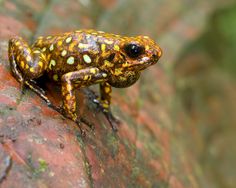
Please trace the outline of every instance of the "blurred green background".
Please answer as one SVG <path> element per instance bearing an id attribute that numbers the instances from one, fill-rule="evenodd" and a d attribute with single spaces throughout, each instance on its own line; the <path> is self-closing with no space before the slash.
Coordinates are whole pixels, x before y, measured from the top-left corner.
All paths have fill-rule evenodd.
<path id="1" fill-rule="evenodd" d="M 36 1 L 6 1 L 0 0 L 0 5 L 7 8 L 1 9 L 1 15 L 12 16 L 26 24 L 22 27 L 18 22 L 14 24 L 14 29 L 21 28 L 21 34 L 33 40 L 36 36 L 83 28 L 92 28 L 120 34 L 133 35 L 139 34 L 148 35 L 156 40 L 163 50 L 163 54 L 159 66 L 163 68 L 168 81 L 168 86 L 172 88 L 171 94 L 166 103 L 171 112 L 170 116 L 171 144 L 173 168 L 172 172 L 181 178 L 181 165 L 176 164 L 175 158 L 184 160 L 187 155 L 193 166 L 196 165 L 194 175 L 199 183 L 192 182 L 198 187 L 236 188 L 236 167 L 235 163 L 236 155 L 236 138 L 235 134 L 236 130 L 236 31 L 236 3 L 232 0 L 213 0 L 209 1 L 199 0 L 119 0 L 80 0 L 60 1 L 54 0 Z M 8 38 L 8 24 L 11 20 L 3 22 L 0 15 L 1 38 Z M 165 88 L 165 84 L 160 87 Z M 154 88 L 152 92 L 157 92 Z"/>
<path id="2" fill-rule="evenodd" d="M 178 95 L 177 99 L 178 103 L 175 107 L 177 112 L 181 108 L 185 117 L 181 126 L 185 133 L 184 141 L 186 144 L 186 138 L 189 151 L 192 151 L 194 156 L 196 157 L 203 168 L 202 170 L 207 182 L 210 182 L 209 187 L 236 187 L 236 181 L 235 168 L 236 148 L 234 145 L 236 141 L 235 137 L 236 113 L 236 84 L 235 86 L 236 73 L 236 3 L 223 8 L 219 6 L 219 9 L 215 10 L 207 17 L 207 21 L 201 35 L 187 45 L 182 50 L 174 64 L 173 72 L 175 73 L 174 81 Z M 191 132 L 191 137 L 187 137 L 189 132 Z M 195 135 L 192 137 L 193 130 Z"/>

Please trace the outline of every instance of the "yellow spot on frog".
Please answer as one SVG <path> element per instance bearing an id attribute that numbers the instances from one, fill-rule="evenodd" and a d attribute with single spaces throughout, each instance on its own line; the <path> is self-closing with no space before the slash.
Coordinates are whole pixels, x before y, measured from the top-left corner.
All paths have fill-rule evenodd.
<path id="1" fill-rule="evenodd" d="M 76 44 L 75 41 L 74 43 L 70 44 L 69 49 L 69 51 L 73 51 L 73 49 Z"/>
<path id="2" fill-rule="evenodd" d="M 88 64 L 92 62 L 91 58 L 86 54 L 82 56 L 84 57 L 83 58 L 86 64 L 87 62 Z"/>
<path id="3" fill-rule="evenodd" d="M 105 44 L 101 44 L 101 50 L 104 52 L 106 49 L 106 45 Z"/>
<path id="4" fill-rule="evenodd" d="M 31 56 L 28 55 L 26 58 L 26 61 L 29 61 L 27 62 L 31 61 Z"/>
<path id="5" fill-rule="evenodd" d="M 45 52 L 46 51 L 46 47 L 45 46 L 42 50 L 42 52 Z"/>
<path id="6" fill-rule="evenodd" d="M 130 66 L 129 63 L 126 62 L 122 64 L 122 67 L 129 67 Z"/>
<path id="7" fill-rule="evenodd" d="M 79 64 L 76 66 L 77 70 L 80 70 L 84 67 L 82 66 Z"/>
<path id="8" fill-rule="evenodd" d="M 122 68 L 119 68 L 115 69 L 115 70 L 114 74 L 117 75 L 117 76 L 122 74 Z"/>
<path id="9" fill-rule="evenodd" d="M 66 40 L 66 43 L 70 43 L 72 41 L 72 37 L 68 37 Z"/>
<path id="10" fill-rule="evenodd" d="M 36 43 L 39 45 L 43 44 L 42 43 L 42 39 L 38 39 Z"/>
<path id="11" fill-rule="evenodd" d="M 86 37 L 86 39 L 90 39 L 91 37 L 91 35 L 87 34 Z"/>
<path id="12" fill-rule="evenodd" d="M 39 61 L 38 64 L 42 69 L 43 66 L 43 62 Z"/>
<path id="13" fill-rule="evenodd" d="M 111 91 L 110 87 L 105 87 L 105 93 L 109 93 Z"/>
<path id="14" fill-rule="evenodd" d="M 29 65 L 27 64 L 25 64 L 25 69 L 29 69 Z"/>
<path id="15" fill-rule="evenodd" d="M 91 68 L 90 71 L 90 73 L 95 74 L 96 74 L 97 70 L 95 68 Z"/>
<path id="16" fill-rule="evenodd" d="M 145 47 L 145 50 L 149 50 L 150 48 L 147 44 Z"/>
<path id="17" fill-rule="evenodd" d="M 63 41 L 61 41 L 61 40 L 57 42 L 57 45 L 60 46 L 62 45 Z"/>
<path id="18" fill-rule="evenodd" d="M 84 48 L 88 48 L 89 45 L 87 44 L 79 43 L 78 47 L 81 49 Z"/>
<path id="19" fill-rule="evenodd" d="M 17 46 L 21 45 L 20 44 L 20 42 L 18 41 L 14 44 Z"/>
<path id="20" fill-rule="evenodd" d="M 51 44 L 49 50 L 52 51 L 54 50 L 54 46 L 55 45 Z"/>
<path id="21" fill-rule="evenodd" d="M 128 79 L 125 77 L 120 77 L 121 82 L 122 81 L 126 81 Z"/>
<path id="22" fill-rule="evenodd" d="M 103 108 L 108 108 L 109 106 L 109 104 L 104 103 L 102 104 Z"/>
<path id="23" fill-rule="evenodd" d="M 72 56 L 67 59 L 67 64 L 71 65 L 74 64 L 74 56 L 73 58 Z"/>
<path id="24" fill-rule="evenodd" d="M 68 93 L 68 95 L 66 95 L 66 99 L 67 101 L 71 99 L 71 97 Z"/>
<path id="25" fill-rule="evenodd" d="M 33 51 L 34 54 L 37 54 L 42 53 L 38 50 Z"/>
<path id="26" fill-rule="evenodd" d="M 30 72 L 34 72 L 35 71 L 33 67 L 31 67 L 30 70 Z"/>
<path id="27" fill-rule="evenodd" d="M 114 50 L 119 51 L 120 49 L 118 45 L 114 45 Z"/>
<path id="28" fill-rule="evenodd" d="M 64 57 L 67 53 L 66 49 L 65 51 L 64 49 L 61 53 L 61 57 L 62 55 Z"/>
<path id="29" fill-rule="evenodd" d="M 47 61 L 46 55 L 42 54 L 39 55 L 41 55 L 41 59 L 45 61 Z M 47 58 L 50 59 L 50 58 L 51 57 Z"/>
<path id="30" fill-rule="evenodd" d="M 108 44 L 113 44 L 113 41 L 111 40 L 107 40 L 107 39 L 103 41 Z"/>
<path id="31" fill-rule="evenodd" d="M 107 75 L 106 73 L 102 73 L 102 75 L 104 78 L 108 76 Z"/>
<path id="32" fill-rule="evenodd" d="M 72 86 L 68 84 L 66 86 L 67 91 L 71 91 L 72 90 Z"/>
<path id="33" fill-rule="evenodd" d="M 85 75 L 83 79 L 84 80 L 88 80 L 88 75 Z"/>
<path id="34" fill-rule="evenodd" d="M 52 59 L 51 60 L 49 64 L 49 69 L 51 69 L 53 68 L 51 67 L 56 65 L 56 61 Z"/>
<path id="35" fill-rule="evenodd" d="M 23 68 L 23 70 L 25 65 L 24 61 L 21 61 L 20 64 L 21 68 Z"/>
<path id="36" fill-rule="evenodd" d="M 54 73 L 53 78 L 54 81 L 58 81 L 58 76 L 59 75 L 55 74 Z"/>
<path id="37" fill-rule="evenodd" d="M 110 62 L 107 60 L 104 61 L 104 66 L 107 67 L 113 67 L 114 65 Z"/>
<path id="38" fill-rule="evenodd" d="M 105 81 L 103 79 L 99 79 L 95 81 L 95 83 L 99 83 Z"/>

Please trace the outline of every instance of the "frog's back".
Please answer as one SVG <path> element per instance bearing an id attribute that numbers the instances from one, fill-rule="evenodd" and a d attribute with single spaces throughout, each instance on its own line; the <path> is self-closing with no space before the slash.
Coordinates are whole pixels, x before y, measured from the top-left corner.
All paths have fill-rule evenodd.
<path id="1" fill-rule="evenodd" d="M 47 67 L 48 67 L 47 72 L 52 74 L 56 74 L 60 76 L 68 72 L 82 69 L 86 67 L 92 66 L 96 66 L 98 64 L 99 58 L 103 50 L 102 44 L 106 44 L 106 50 L 108 50 L 118 43 L 121 38 L 119 35 L 110 34 L 99 31 L 91 30 L 80 30 L 78 31 L 70 32 L 59 35 L 44 37 L 39 37 L 33 45 L 32 47 L 35 49 L 40 49 L 46 56 L 48 64 Z"/>

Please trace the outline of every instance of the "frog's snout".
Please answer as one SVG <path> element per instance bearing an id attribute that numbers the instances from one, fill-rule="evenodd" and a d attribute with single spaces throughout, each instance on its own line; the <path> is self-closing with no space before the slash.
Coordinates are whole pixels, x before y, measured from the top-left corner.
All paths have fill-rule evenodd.
<path id="1" fill-rule="evenodd" d="M 153 53 L 153 57 L 157 59 L 157 60 L 160 59 L 161 55 L 162 57 L 162 50 L 158 45 L 155 49 L 155 51 Z"/>
<path id="2" fill-rule="evenodd" d="M 155 63 L 156 62 L 160 59 L 162 55 L 162 51 L 161 48 L 157 47 L 159 48 L 154 49 L 156 50 L 152 52 L 152 59 Z"/>

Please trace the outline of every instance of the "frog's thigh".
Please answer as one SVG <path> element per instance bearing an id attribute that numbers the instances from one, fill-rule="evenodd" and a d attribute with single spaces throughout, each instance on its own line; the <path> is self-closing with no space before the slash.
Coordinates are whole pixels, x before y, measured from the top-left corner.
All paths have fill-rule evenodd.
<path id="1" fill-rule="evenodd" d="M 27 43 L 21 38 L 20 37 L 16 37 L 9 40 L 9 48 L 8 50 L 11 69 L 15 77 L 21 82 L 23 76 L 29 79 L 32 79 L 37 78 L 42 75 L 46 67 L 45 65 L 46 63 L 46 59 L 45 55 L 41 52 L 41 49 L 31 49 Z"/>
<path id="2" fill-rule="evenodd" d="M 20 51 L 23 50 L 24 46 L 26 46 L 27 45 L 25 41 L 21 38 L 20 37 L 16 37 L 9 40 L 8 50 L 8 54 L 10 65 L 11 70 L 15 77 L 19 82 L 21 82 L 23 81 L 23 77 L 21 72 L 19 71 L 20 61 Z"/>
<path id="3" fill-rule="evenodd" d="M 74 90 L 78 88 L 84 87 L 92 85 L 96 83 L 103 82 L 106 80 L 107 74 L 94 67 L 89 67 L 84 69 L 72 72 L 67 73 L 62 76 L 62 90 L 63 106 L 68 115 L 74 120 L 78 119 L 77 118 L 76 113 L 76 102 Z"/>

